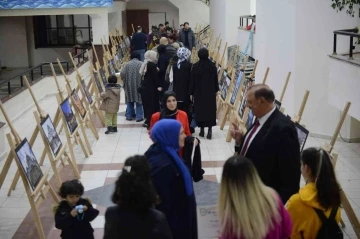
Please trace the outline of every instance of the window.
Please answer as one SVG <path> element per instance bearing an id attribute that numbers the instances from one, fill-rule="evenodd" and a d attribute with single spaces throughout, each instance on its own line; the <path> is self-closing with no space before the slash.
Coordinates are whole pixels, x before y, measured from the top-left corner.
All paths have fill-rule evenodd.
<path id="1" fill-rule="evenodd" d="M 80 45 L 92 41 L 92 28 L 90 16 L 86 15 L 52 15 L 48 16 L 33 16 L 34 30 L 35 48 L 58 47 L 72 47 L 79 44 Z"/>

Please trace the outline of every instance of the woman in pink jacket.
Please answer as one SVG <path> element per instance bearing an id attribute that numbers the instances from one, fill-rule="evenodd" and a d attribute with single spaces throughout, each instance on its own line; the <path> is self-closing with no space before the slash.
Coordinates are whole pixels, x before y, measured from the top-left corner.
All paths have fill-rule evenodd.
<path id="1" fill-rule="evenodd" d="M 252 162 L 247 158 L 240 156 L 235 156 L 228 159 L 224 165 L 220 188 L 220 192 L 218 206 L 218 211 L 220 220 L 221 232 L 221 239 L 284 239 L 290 237 L 292 230 L 292 223 L 290 217 L 283 204 L 279 196 L 273 189 L 268 187 L 263 184 Z"/>

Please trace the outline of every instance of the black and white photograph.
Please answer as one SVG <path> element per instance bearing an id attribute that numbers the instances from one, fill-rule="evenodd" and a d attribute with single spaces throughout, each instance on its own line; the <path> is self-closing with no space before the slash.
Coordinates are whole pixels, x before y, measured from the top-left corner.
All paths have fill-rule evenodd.
<path id="1" fill-rule="evenodd" d="M 305 128 L 299 124 L 297 123 L 295 123 L 296 131 L 297 129 L 298 138 L 300 146 L 300 152 L 302 152 L 308 136 L 309 135 L 309 131 Z"/>
<path id="2" fill-rule="evenodd" d="M 109 60 L 111 61 L 108 61 L 108 68 L 109 74 L 114 75 L 116 74 L 115 68 L 114 70 L 113 60 Z"/>
<path id="3" fill-rule="evenodd" d="M 30 185 L 33 191 L 34 190 L 35 190 L 43 175 L 42 171 L 39 165 L 33 152 L 27 139 L 25 138 L 15 150 L 17 157 Z"/>
<path id="4" fill-rule="evenodd" d="M 219 63 L 217 70 L 217 74 L 219 79 L 219 75 L 221 71 L 221 67 L 222 68 L 220 64 Z"/>
<path id="5" fill-rule="evenodd" d="M 221 97 L 225 102 L 228 92 L 228 91 L 230 87 L 231 82 L 231 78 L 228 76 L 227 75 L 225 82 L 222 87 L 221 92 Z"/>
<path id="6" fill-rule="evenodd" d="M 219 89 L 221 90 L 223 85 L 226 80 L 227 76 L 227 72 L 228 71 L 224 70 L 220 80 L 219 83 Z"/>
<path id="7" fill-rule="evenodd" d="M 86 98 L 90 105 L 93 103 L 93 100 L 87 87 L 86 86 L 85 82 L 82 78 L 81 83 L 81 85 L 85 93 Z"/>
<path id="8" fill-rule="evenodd" d="M 241 71 L 240 71 L 237 79 L 236 82 L 234 89 L 232 93 L 231 99 L 230 100 L 230 104 L 233 105 L 234 105 L 237 97 L 238 93 L 241 83 L 241 82 L 243 78 L 243 73 L 245 72 Z"/>
<path id="9" fill-rule="evenodd" d="M 120 57 L 119 53 L 115 53 L 115 59 L 117 67 L 119 70 L 121 67 L 121 63 L 122 59 Z"/>
<path id="10" fill-rule="evenodd" d="M 77 127 L 78 127 L 78 123 L 70 105 L 69 100 L 67 97 L 60 105 L 63 115 L 64 113 L 65 120 L 67 124 L 68 128 L 70 132 L 70 134 L 73 134 Z"/>
<path id="11" fill-rule="evenodd" d="M 57 156 L 58 153 L 62 146 L 62 143 L 60 137 L 59 137 L 57 132 L 49 115 L 40 123 L 43 131 L 46 137 L 48 143 L 54 155 Z"/>
<path id="12" fill-rule="evenodd" d="M 98 90 L 100 94 L 103 92 L 103 88 L 100 81 L 98 72 L 94 72 L 93 74 L 94 76 L 94 80 Z"/>
<path id="13" fill-rule="evenodd" d="M 105 72 L 102 67 L 101 69 L 100 67 L 99 72 L 104 86 L 105 88 L 108 82 L 107 81 L 107 80 Z"/>

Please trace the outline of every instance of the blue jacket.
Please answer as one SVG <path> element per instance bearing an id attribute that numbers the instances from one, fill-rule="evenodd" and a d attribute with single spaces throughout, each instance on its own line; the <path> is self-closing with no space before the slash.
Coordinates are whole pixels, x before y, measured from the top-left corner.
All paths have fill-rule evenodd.
<path id="1" fill-rule="evenodd" d="M 148 159 L 151 166 L 151 171 L 153 183 L 158 194 L 159 195 L 160 203 L 156 208 L 165 214 L 167 218 L 174 239 L 197 239 L 197 220 L 195 194 L 189 197 L 186 194 L 184 181 L 172 158 L 163 151 L 158 144 L 153 144 L 145 154 Z"/>

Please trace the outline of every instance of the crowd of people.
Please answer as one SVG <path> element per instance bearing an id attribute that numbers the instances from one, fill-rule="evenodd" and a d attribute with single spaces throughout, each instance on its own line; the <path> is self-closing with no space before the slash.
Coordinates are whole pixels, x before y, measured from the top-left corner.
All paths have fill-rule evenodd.
<path id="1" fill-rule="evenodd" d="M 195 126 L 200 128 L 199 136 L 204 138 L 207 127 L 207 138 L 212 139 L 212 127 L 216 125 L 216 95 L 219 90 L 216 67 L 209 59 L 209 52 L 205 47 L 198 50 L 199 61 L 193 64 L 189 61 L 191 54 L 190 50 L 195 42 L 193 34 L 186 22 L 176 37 L 173 30 L 161 24 L 147 36 L 138 28 L 132 39 L 131 60 L 122 68 L 121 77 L 124 83 L 125 97 L 127 106 L 126 119 L 141 122 L 145 119 L 143 126 L 149 129 L 149 134 L 153 143 L 144 155 L 129 157 L 125 162 L 123 170 L 116 183 L 112 199 L 115 206 L 108 208 L 105 215 L 104 239 L 124 238 L 129 239 L 198 239 L 196 204 L 193 182 L 201 180 L 204 172 L 199 165 L 195 168 L 193 164 L 197 164 L 197 156 L 192 157 L 192 146 L 189 154 L 187 144 L 199 148 L 200 140 L 193 136 Z M 293 122 L 280 112 L 274 104 L 275 98 L 274 92 L 265 84 L 256 84 L 249 88 L 246 96 L 248 105 L 255 117 L 254 122 L 245 135 L 235 123 L 231 127 L 231 135 L 235 142 L 235 151 L 237 155 L 229 158 L 225 163 L 223 169 L 218 200 L 218 213 L 221 239 L 283 239 L 288 238 L 321 239 L 342 238 L 342 233 L 338 225 L 340 218 L 340 188 L 335 175 L 330 155 L 322 149 L 308 148 L 301 152 L 296 130 Z M 62 238 L 93 238 L 90 222 L 97 216 L 98 212 L 87 200 L 81 198 L 84 189 L 77 180 L 63 183 L 59 193 L 64 200 L 55 210 L 56 227 L 62 230 Z M 104 110 L 111 108 L 107 114 L 108 133 L 114 132 L 113 112 L 119 109 L 118 86 L 109 76 L 109 85 L 103 95 Z M 304 177 L 306 185 L 300 188 L 300 175 Z M 75 208 L 79 205 L 85 205 L 81 212 Z M 174 51 L 178 40 L 182 45 Z M 145 46 L 153 49 L 140 48 L 140 42 Z"/>

